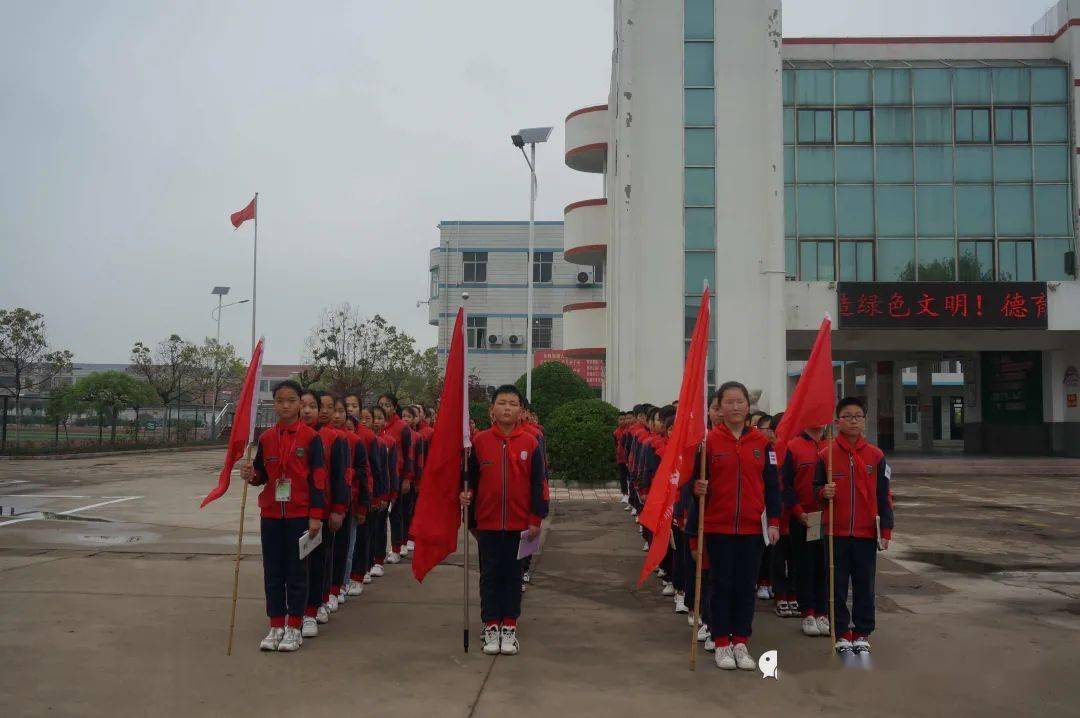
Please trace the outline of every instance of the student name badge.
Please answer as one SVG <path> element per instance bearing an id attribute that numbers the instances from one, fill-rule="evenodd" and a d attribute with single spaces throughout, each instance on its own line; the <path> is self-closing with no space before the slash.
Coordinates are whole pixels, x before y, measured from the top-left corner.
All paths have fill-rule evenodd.
<path id="1" fill-rule="evenodd" d="M 808 542 L 821 540 L 822 518 L 822 512 L 818 511 L 805 513 L 807 519 L 806 540 Z"/>
<path id="2" fill-rule="evenodd" d="M 288 502 L 291 498 L 291 479 L 282 476 L 275 484 L 275 501 L 282 502 Z"/>

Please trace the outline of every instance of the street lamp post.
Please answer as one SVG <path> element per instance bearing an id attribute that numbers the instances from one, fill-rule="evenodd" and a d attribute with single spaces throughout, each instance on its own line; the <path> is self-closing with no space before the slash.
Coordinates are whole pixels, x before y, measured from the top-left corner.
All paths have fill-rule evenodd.
<path id="1" fill-rule="evenodd" d="M 539 127 L 535 128 L 526 128 L 511 136 L 512 143 L 520 149 L 530 169 L 530 200 L 527 267 L 527 315 L 526 338 L 526 400 L 531 403 L 533 351 L 533 288 L 535 228 L 535 203 L 538 189 L 536 173 L 536 145 L 547 141 L 553 128 L 550 127 Z M 530 147 L 530 152 L 526 154 L 524 147 L 527 143 Z"/>
<path id="2" fill-rule="evenodd" d="M 221 317 L 222 308 L 246 303 L 250 301 L 246 299 L 228 304 L 222 304 L 223 298 L 230 292 L 230 286 L 215 286 L 211 293 L 218 297 L 218 305 L 212 312 L 212 316 L 216 313 L 216 339 L 215 350 L 220 351 Z M 217 389 L 219 377 L 219 356 L 214 356 L 214 363 L 212 394 L 212 401 L 213 405 L 211 419 L 211 439 L 216 436 L 216 414 L 218 393 Z"/>

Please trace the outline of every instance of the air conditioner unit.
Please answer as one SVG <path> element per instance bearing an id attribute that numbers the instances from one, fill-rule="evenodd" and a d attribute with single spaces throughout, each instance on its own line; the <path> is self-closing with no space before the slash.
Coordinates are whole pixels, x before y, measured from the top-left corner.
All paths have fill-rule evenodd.
<path id="1" fill-rule="evenodd" d="M 590 269 L 591 270 L 582 270 L 577 273 L 577 285 L 583 287 L 594 284 L 594 271 Z"/>
<path id="2" fill-rule="evenodd" d="M 510 345 L 520 345 L 522 342 L 522 336 L 515 334 L 509 334 L 508 337 L 508 341 Z"/>
<path id="3" fill-rule="evenodd" d="M 497 346 L 502 344 L 502 337 L 499 335 L 494 333 L 487 336 L 487 344 L 490 346 Z"/>

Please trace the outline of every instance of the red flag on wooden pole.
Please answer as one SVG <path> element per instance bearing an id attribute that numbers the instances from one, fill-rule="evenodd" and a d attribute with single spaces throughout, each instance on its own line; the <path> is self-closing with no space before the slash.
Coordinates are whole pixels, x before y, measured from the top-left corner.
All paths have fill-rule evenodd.
<path id="1" fill-rule="evenodd" d="M 782 463 L 788 442 L 808 427 L 828 425 L 832 420 L 836 400 L 831 347 L 831 318 L 826 314 L 821 324 L 808 359 L 779 426 L 775 428 L 776 438 L 775 446 L 778 461 Z"/>

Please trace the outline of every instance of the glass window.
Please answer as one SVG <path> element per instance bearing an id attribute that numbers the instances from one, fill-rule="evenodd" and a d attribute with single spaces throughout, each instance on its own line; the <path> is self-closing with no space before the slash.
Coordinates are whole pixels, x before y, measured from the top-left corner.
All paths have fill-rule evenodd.
<path id="1" fill-rule="evenodd" d="M 841 242 L 839 246 L 839 281 L 873 281 L 873 242 L 863 241 L 861 242 Z"/>
<path id="2" fill-rule="evenodd" d="M 873 149 L 869 147 L 837 147 L 836 152 L 836 173 L 838 182 L 869 182 L 873 180 Z"/>
<path id="3" fill-rule="evenodd" d="M 957 108 L 955 112 L 955 139 L 957 143 L 990 143 L 990 108 Z"/>
<path id="4" fill-rule="evenodd" d="M 782 89 L 783 105 L 789 106 L 794 104 L 794 70 L 784 70 L 782 73 Z"/>
<path id="5" fill-rule="evenodd" d="M 694 206 L 711 206 L 715 204 L 715 170 L 711 168 L 688 168 L 684 170 L 685 176 L 685 200 L 687 205 Z"/>
<path id="6" fill-rule="evenodd" d="M 994 281 L 993 241 L 986 241 L 972 242 L 959 242 L 959 281 Z"/>
<path id="7" fill-rule="evenodd" d="M 922 236 L 941 237 L 954 235 L 953 210 L 953 188 L 949 186 L 919 186 L 917 190 L 918 235 Z M 920 259 L 922 253 L 920 248 Z"/>
<path id="8" fill-rule="evenodd" d="M 534 349 L 544 349 L 551 348 L 552 344 L 552 336 L 553 322 L 552 318 L 544 318 L 534 317 L 532 331 L 532 345 Z"/>
<path id="9" fill-rule="evenodd" d="M 685 227 L 685 249 L 715 249 L 715 210 L 711 207 L 702 208 L 698 207 L 689 207 L 684 209 Z"/>
<path id="10" fill-rule="evenodd" d="M 1031 241 L 1000 241 L 998 245 L 999 265 L 998 277 L 999 281 L 1030 281 L 1034 280 L 1032 249 Z"/>
<path id="11" fill-rule="evenodd" d="M 593 274 L 594 272 L 593 280 L 594 284 L 600 285 L 603 284 L 604 278 L 604 270 L 605 266 L 602 262 L 601 264 L 593 265 Z"/>
<path id="12" fill-rule="evenodd" d="M 876 142 L 886 144 L 907 144 L 912 142 L 912 110 L 905 108 L 879 108 L 875 109 L 875 124 Z"/>
<path id="13" fill-rule="evenodd" d="M 911 105 L 912 101 L 911 88 L 911 71 L 907 69 L 876 69 L 874 73 L 874 96 L 876 104 L 880 105 L 899 104 Z"/>
<path id="14" fill-rule="evenodd" d="M 795 110 L 786 107 L 783 111 L 783 140 L 785 144 L 795 144 Z"/>
<path id="15" fill-rule="evenodd" d="M 715 130 L 711 128 L 686 128 L 685 133 L 685 165 L 690 166 L 698 165 L 705 166 L 713 166 L 715 162 Z"/>
<path id="16" fill-rule="evenodd" d="M 833 106 L 833 71 L 825 69 L 805 69 L 796 71 L 796 104 L 801 105 Z"/>
<path id="17" fill-rule="evenodd" d="M 943 69 L 917 69 L 913 70 L 914 92 L 914 100 L 916 105 L 942 104 L 947 105 L 951 104 L 952 100 L 951 82 L 952 78 L 951 70 L 942 68 Z"/>
<path id="18" fill-rule="evenodd" d="M 1027 104 L 1030 100 L 1030 74 L 1028 68 L 1018 67 L 999 67 L 992 70 L 994 100 L 996 104 L 1017 103 Z"/>
<path id="19" fill-rule="evenodd" d="M 686 87 L 708 87 L 714 85 L 713 48 L 713 42 L 686 42 L 684 46 L 684 82 Z"/>
<path id="20" fill-rule="evenodd" d="M 800 278 L 804 281 L 831 281 L 835 280 L 834 269 L 834 243 L 830 241 L 802 241 L 800 245 Z"/>
<path id="21" fill-rule="evenodd" d="M 476 349 L 484 349 L 487 345 L 487 316 L 467 316 L 467 343 L 469 348 Z"/>
<path id="22" fill-rule="evenodd" d="M 878 182 L 898 182 L 911 183 L 913 179 L 913 150 L 909 147 L 878 147 L 876 151 L 876 177 Z"/>
<path id="23" fill-rule="evenodd" d="M 701 293 L 703 286 L 703 282 L 708 281 L 710 287 L 715 287 L 715 252 L 685 252 L 685 293 L 692 294 Z"/>
<path id="24" fill-rule="evenodd" d="M 791 237 L 796 236 L 796 217 L 795 194 L 794 186 L 787 184 L 784 189 L 785 223 L 785 236 Z"/>
<path id="25" fill-rule="evenodd" d="M 920 108 L 915 111 L 915 141 L 921 143 L 952 143 L 953 134 L 952 117 L 952 110 L 948 108 Z"/>
<path id="26" fill-rule="evenodd" d="M 877 235 L 888 237 L 907 237 L 914 235 L 914 195 L 913 188 L 909 186 L 878 186 L 876 192 L 876 213 Z"/>
<path id="27" fill-rule="evenodd" d="M 797 277 L 797 241 L 794 239 L 785 239 L 785 274 L 787 278 L 794 279 Z"/>
<path id="28" fill-rule="evenodd" d="M 953 182 L 953 149 L 951 145 L 915 148 L 915 175 L 916 181 L 921 183 L 938 182 Z"/>
<path id="29" fill-rule="evenodd" d="M 1031 107 L 1031 137 L 1036 142 L 1063 142 L 1067 140 L 1068 123 L 1066 106 L 1058 107 Z"/>
<path id="30" fill-rule="evenodd" d="M 838 144 L 869 144 L 872 138 L 871 113 L 870 109 L 861 109 L 857 110 L 836 110 L 836 140 Z"/>
<path id="31" fill-rule="evenodd" d="M 989 182 L 993 179 L 991 147 L 978 146 L 980 147 L 956 147 L 957 180 L 961 182 Z"/>
<path id="32" fill-rule="evenodd" d="M 1030 146 L 1003 146 L 994 148 L 994 169 L 996 182 L 1021 181 L 1030 181 L 1032 176 L 1032 156 Z"/>
<path id="33" fill-rule="evenodd" d="M 997 185 L 994 189 L 994 198 L 997 232 L 999 236 L 1033 235 L 1032 208 L 1032 198 L 1030 186 Z"/>
<path id="34" fill-rule="evenodd" d="M 1070 158 L 1067 146 L 1038 146 L 1034 147 L 1035 171 L 1035 181 L 1067 181 L 1069 174 L 1069 164 Z"/>
<path id="35" fill-rule="evenodd" d="M 913 239 L 879 239 L 876 243 L 876 281 L 915 281 L 915 248 Z"/>
<path id="36" fill-rule="evenodd" d="M 1070 275 L 1066 274 L 1064 254 L 1072 249 L 1071 239 L 1047 239 L 1036 240 L 1037 263 L 1038 273 L 1037 280 L 1042 281 L 1062 281 L 1072 279 Z"/>
<path id="37" fill-rule="evenodd" d="M 1064 103 L 1068 101 L 1068 89 L 1069 83 L 1065 68 L 1055 67 L 1031 68 L 1031 103 Z"/>
<path id="38" fill-rule="evenodd" d="M 798 235 L 803 236 L 834 236 L 836 231 L 835 222 L 834 189 L 832 185 L 799 185 L 797 189 L 797 197 L 798 209 L 797 219 Z"/>
<path id="39" fill-rule="evenodd" d="M 684 93 L 684 103 L 685 124 L 689 126 L 714 126 L 714 89 L 686 89 Z"/>
<path id="40" fill-rule="evenodd" d="M 823 143 L 832 144 L 832 110 L 798 110 L 798 143 L 805 144 Z"/>
<path id="41" fill-rule="evenodd" d="M 995 143 L 1027 143 L 1030 139 L 1028 110 L 1024 108 L 996 108 L 994 114 Z"/>
<path id="42" fill-rule="evenodd" d="M 260 380 L 260 388 L 259 390 L 262 394 L 270 391 L 270 380 Z"/>
<path id="43" fill-rule="evenodd" d="M 552 281 L 553 261 L 553 252 L 533 252 L 532 275 L 532 281 L 535 283 L 549 283 Z"/>
<path id="44" fill-rule="evenodd" d="M 954 281 L 956 276 L 955 271 L 955 257 L 956 245 L 952 239 L 918 239 L 918 255 L 919 261 L 918 280 L 923 281 Z"/>
<path id="45" fill-rule="evenodd" d="M 873 100 L 871 86 L 871 74 L 870 70 L 852 69 L 842 69 L 835 72 L 836 100 L 836 105 L 870 105 Z"/>
<path id="46" fill-rule="evenodd" d="M 833 151 L 832 147 L 800 147 L 797 154 L 798 172 L 798 182 L 834 182 Z"/>
<path id="47" fill-rule="evenodd" d="M 837 197 L 837 221 L 840 236 L 849 237 L 869 237 L 874 235 L 873 194 L 873 186 L 853 186 L 841 185 L 836 187 Z"/>
<path id="48" fill-rule="evenodd" d="M 438 298 L 440 295 L 439 268 L 435 267 L 430 269 L 430 285 L 429 298 L 432 299 Z"/>
<path id="49" fill-rule="evenodd" d="M 1071 236 L 1070 225 L 1070 206 L 1068 185 L 1037 185 L 1035 189 L 1035 200 L 1036 234 L 1044 237 L 1049 236 L 1060 237 Z"/>
<path id="50" fill-rule="evenodd" d="M 463 282 L 468 283 L 482 283 L 487 281 L 486 271 L 488 254 L 487 252 L 462 252 L 463 266 Z"/>
<path id="51" fill-rule="evenodd" d="M 714 26 L 713 13 L 714 0 L 684 0 L 684 38 L 689 39 L 712 39 Z"/>
<path id="52" fill-rule="evenodd" d="M 989 103 L 991 99 L 991 74 L 989 69 L 975 68 L 957 68 L 954 73 L 955 91 L 955 104 L 972 104 Z"/>
<path id="53" fill-rule="evenodd" d="M 784 174 L 783 178 L 786 183 L 794 183 L 796 175 L 795 164 L 795 151 L 793 147 L 785 147 L 783 151 L 784 157 Z"/>
<path id="54" fill-rule="evenodd" d="M 957 185 L 956 190 L 957 216 L 957 228 L 959 236 L 992 236 L 994 232 L 992 190 L 991 185 Z"/>

